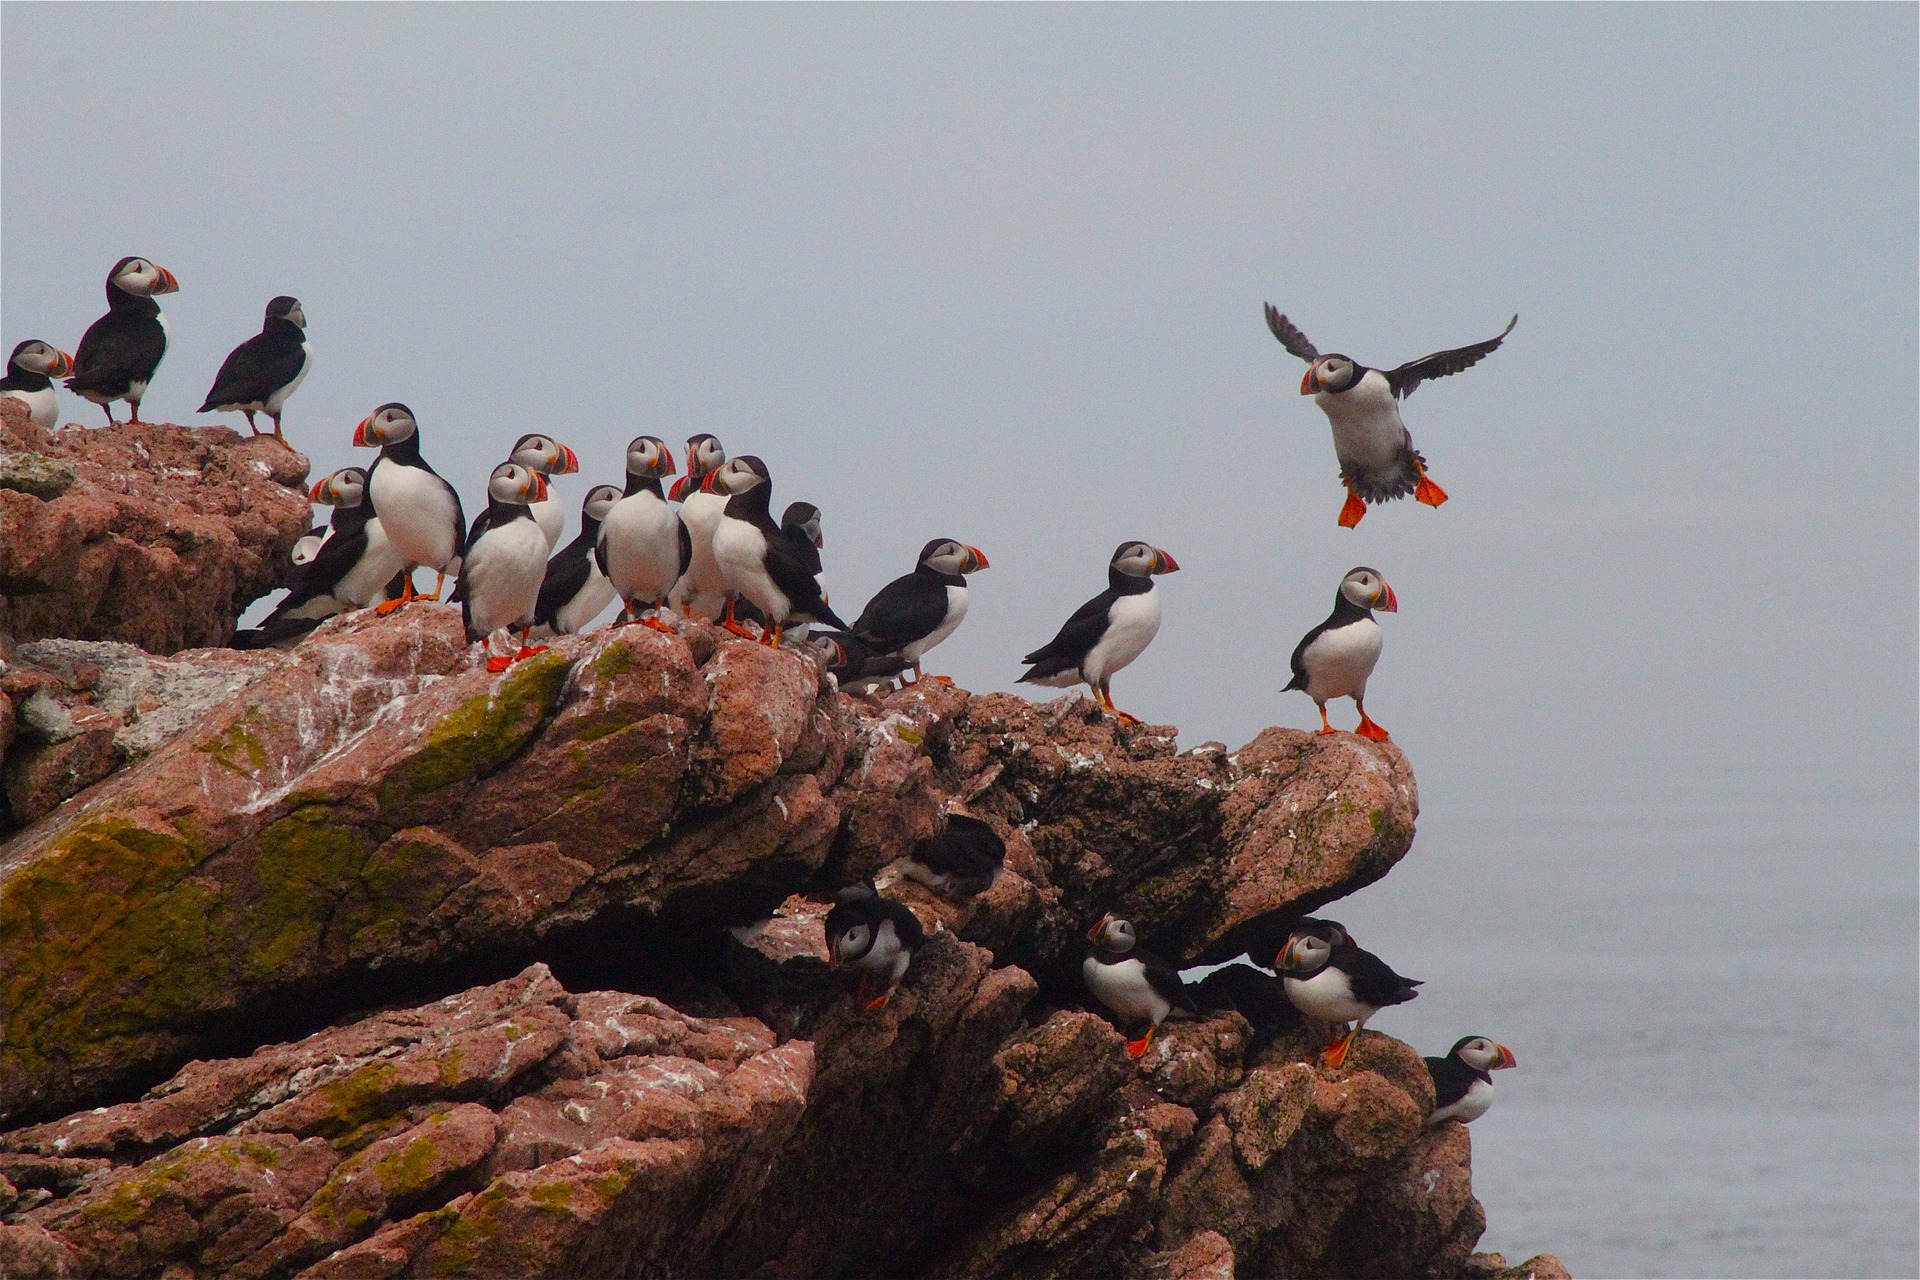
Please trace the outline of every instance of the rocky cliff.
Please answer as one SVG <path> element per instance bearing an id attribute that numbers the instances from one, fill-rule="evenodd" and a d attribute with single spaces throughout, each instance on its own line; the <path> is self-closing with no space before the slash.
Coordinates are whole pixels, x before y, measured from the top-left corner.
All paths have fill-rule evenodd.
<path id="1" fill-rule="evenodd" d="M 1274 926 L 1380 878 L 1410 846 L 1418 803 L 1409 765 L 1393 745 L 1271 729 L 1236 752 L 1211 743 L 1180 753 L 1169 728 L 1119 728 L 1078 697 L 1043 705 L 927 684 L 873 703 L 838 693 L 810 659 L 694 626 L 678 637 L 628 627 L 572 638 L 498 676 L 483 670 L 449 606 L 416 605 L 389 619 L 339 618 L 290 651 L 150 653 L 129 645 L 47 638 L 13 647 L 0 706 L 22 725 L 4 769 L 15 832 L 0 848 L 0 1274 L 11 1276 L 810 1275 L 1046 1276 L 1497 1275 L 1505 1261 L 1471 1252 L 1483 1228 L 1464 1127 L 1424 1128 L 1431 1086 L 1411 1048 L 1370 1031 L 1337 1072 L 1316 1066 L 1323 1033 L 1227 982 L 1200 1017 L 1172 1022 L 1139 1063 L 1085 996 L 1078 974 L 1086 927 L 1105 910 L 1125 912 L 1155 949 L 1196 963 L 1271 947 Z M 821 924 L 834 887 L 867 873 L 917 912 L 931 935 L 893 1003 L 870 1014 L 828 973 Z M 956 905 L 899 876 L 893 863 L 935 833 L 955 796 L 1006 836 L 1008 868 L 988 893 Z M 1565 1274 L 1545 1256 L 1511 1274 Z"/>

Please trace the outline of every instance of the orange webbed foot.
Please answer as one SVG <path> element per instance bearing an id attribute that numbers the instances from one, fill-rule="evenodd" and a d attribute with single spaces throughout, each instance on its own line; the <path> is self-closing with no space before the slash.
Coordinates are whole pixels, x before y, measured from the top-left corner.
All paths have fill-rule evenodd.
<path id="1" fill-rule="evenodd" d="M 1366 503 L 1350 490 L 1341 510 L 1338 521 L 1339 527 L 1352 528 L 1358 525 L 1367 512 Z"/>
<path id="2" fill-rule="evenodd" d="M 1115 708 L 1111 708 L 1116 719 L 1121 725 L 1132 726 L 1137 726 L 1143 723 L 1142 719 Z"/>
<path id="3" fill-rule="evenodd" d="M 866 1001 L 864 1007 L 867 1012 L 879 1012 L 887 1006 L 891 999 L 892 991 L 890 990 Z"/>
<path id="4" fill-rule="evenodd" d="M 737 636 L 751 640 L 759 640 L 760 636 L 755 632 L 736 622 L 728 621 L 723 621 L 721 625 L 723 629 Z"/>
<path id="5" fill-rule="evenodd" d="M 1350 1032 L 1325 1050 L 1322 1055 L 1322 1062 L 1325 1067 L 1337 1069 L 1343 1065 L 1357 1033 Z"/>
<path id="6" fill-rule="evenodd" d="M 486 662 L 486 668 L 488 672 L 497 674 L 505 671 L 512 665 L 514 658 L 503 655 L 489 655 Z"/>
<path id="7" fill-rule="evenodd" d="M 640 620 L 641 624 L 649 628 L 668 635 L 674 635 L 678 634 L 671 625 L 661 621 L 655 616 L 650 616 Z"/>
<path id="8" fill-rule="evenodd" d="M 937 675 L 930 678 L 937 684 L 948 687 L 952 687 L 954 682 L 951 678 L 941 675 Z"/>
<path id="9" fill-rule="evenodd" d="M 398 610 L 410 601 L 407 597 L 385 601 L 375 606 L 375 612 L 377 616 L 387 616 Z"/>
<path id="10" fill-rule="evenodd" d="M 548 646 L 544 645 L 529 647 L 523 645 L 513 658 L 514 663 L 548 651 Z"/>
<path id="11" fill-rule="evenodd" d="M 1136 1060 L 1142 1058 L 1148 1050 L 1154 1038 L 1157 1027 L 1150 1027 L 1146 1034 L 1139 1039 L 1126 1041 L 1126 1052 L 1129 1057 Z"/>
<path id="12" fill-rule="evenodd" d="M 1355 732 L 1362 737 L 1375 742 L 1385 742 L 1390 740 L 1390 736 L 1387 730 L 1368 719 L 1363 719 Z"/>
<path id="13" fill-rule="evenodd" d="M 1417 502 L 1436 508 L 1448 500 L 1448 495 L 1442 488 L 1432 481 L 1422 472 L 1416 486 L 1414 494 Z"/>

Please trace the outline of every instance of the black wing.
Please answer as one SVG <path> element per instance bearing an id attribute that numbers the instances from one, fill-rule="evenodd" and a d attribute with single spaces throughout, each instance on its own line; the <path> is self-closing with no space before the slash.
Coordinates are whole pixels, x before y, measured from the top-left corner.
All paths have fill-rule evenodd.
<path id="1" fill-rule="evenodd" d="M 1436 1110 L 1458 1102 L 1467 1092 L 1478 1077 L 1472 1069 L 1452 1057 L 1443 1058 L 1427 1057 L 1425 1061 L 1433 1083 L 1436 1097 Z"/>
<path id="2" fill-rule="evenodd" d="M 1288 352 L 1303 360 L 1311 362 L 1320 358 L 1317 348 L 1299 329 L 1270 303 L 1264 305 L 1268 327 Z"/>
<path id="3" fill-rule="evenodd" d="M 683 577 L 690 566 L 693 555 L 693 546 L 690 531 L 682 518 L 678 524 L 678 537 L 680 553 L 679 564 L 679 573 Z"/>
<path id="4" fill-rule="evenodd" d="M 1305 665 L 1304 656 L 1313 641 L 1331 626 L 1333 620 L 1331 617 L 1308 631 L 1296 647 L 1291 656 L 1290 661 L 1292 680 L 1282 691 L 1305 690 L 1308 677 Z"/>
<path id="5" fill-rule="evenodd" d="M 1005 841 L 986 823 L 963 813 L 949 816 L 947 827 L 916 859 L 935 871 L 965 877 L 989 877 L 1005 863 Z"/>
<path id="6" fill-rule="evenodd" d="M 781 531 L 788 544 L 802 563 L 816 576 L 823 571 L 823 564 L 818 548 L 814 545 L 810 536 L 800 526 L 788 526 L 782 525 Z"/>
<path id="7" fill-rule="evenodd" d="M 1489 340 L 1461 348 L 1435 353 L 1384 373 L 1396 397 L 1403 398 L 1412 394 L 1423 381 L 1455 374 L 1470 368 L 1498 348 L 1517 323 L 1517 312 L 1501 334 Z"/>
<path id="8" fill-rule="evenodd" d="M 840 629 L 847 629 L 845 623 L 830 608 L 822 596 L 819 582 L 801 561 L 788 538 L 782 534 L 766 538 L 765 564 L 770 578 L 790 603 L 792 615 L 802 615 Z"/>
<path id="9" fill-rule="evenodd" d="M 1109 614 L 1117 595 L 1110 589 L 1083 604 L 1066 622 L 1052 641 L 1024 657 L 1022 661 L 1037 668 L 1021 678 L 1053 675 L 1078 666 L 1106 631 L 1110 621 Z"/>
<path id="10" fill-rule="evenodd" d="M 900 577 L 887 584 L 870 600 L 850 630 L 877 652 L 891 654 L 908 644 L 929 635 L 945 620 L 948 604 L 945 585 L 931 576 L 915 572 Z"/>
<path id="11" fill-rule="evenodd" d="M 1397 975 L 1384 961 L 1371 953 L 1350 944 L 1337 949 L 1335 959 L 1348 976 L 1354 995 L 1364 1003 L 1378 1007 L 1385 1007 L 1409 1001 L 1417 997 L 1416 988 L 1423 983 Z"/>
<path id="12" fill-rule="evenodd" d="M 124 392 L 129 381 L 150 379 L 165 353 L 167 342 L 166 331 L 156 318 L 110 312 L 88 328 L 75 354 L 76 374 L 67 380 L 68 389 L 77 391 Z"/>
<path id="13" fill-rule="evenodd" d="M 345 531 L 337 529 L 321 546 L 312 560 L 294 567 L 288 578 L 289 597 L 276 608 L 275 613 L 303 604 L 331 591 L 358 563 L 365 552 L 368 541 L 364 521 Z"/>
<path id="14" fill-rule="evenodd" d="M 1285 995 L 1280 980 L 1258 969 L 1242 964 L 1229 964 L 1214 971 L 1194 987 L 1198 1003 L 1208 1010 L 1233 1010 L 1241 1013 L 1259 1033 L 1297 1024 L 1303 1018 Z"/>
<path id="15" fill-rule="evenodd" d="M 199 412 L 213 411 L 226 404 L 262 402 L 297 376 L 306 358 L 301 346 L 259 333 L 248 339 L 233 350 L 223 364 Z"/>
<path id="16" fill-rule="evenodd" d="M 1175 967 L 1171 963 L 1151 952 L 1137 948 L 1132 954 L 1141 961 L 1148 981 L 1155 991 L 1174 1005 L 1190 1012 L 1198 1012 L 1191 992 Z"/>
<path id="17" fill-rule="evenodd" d="M 477 515 L 456 553 L 463 557 L 467 548 L 471 547 L 491 525 L 491 503 L 488 508 L 484 509 Z M 462 603 L 466 600 L 465 585 L 466 577 L 463 572 L 456 581 L 455 587 L 448 597 L 449 603 Z M 456 510 L 458 510 L 458 500 L 456 494 Z"/>
<path id="18" fill-rule="evenodd" d="M 589 549 L 585 544 L 577 542 L 566 547 L 549 560 L 536 603 L 535 623 L 557 627 L 557 614 L 560 608 L 573 599 L 590 579 Z"/>
<path id="19" fill-rule="evenodd" d="M 883 897 L 875 900 L 875 913 L 883 919 L 890 920 L 894 923 L 896 936 L 909 951 L 916 951 L 924 944 L 925 934 L 917 916 L 910 908 L 899 902 Z"/>

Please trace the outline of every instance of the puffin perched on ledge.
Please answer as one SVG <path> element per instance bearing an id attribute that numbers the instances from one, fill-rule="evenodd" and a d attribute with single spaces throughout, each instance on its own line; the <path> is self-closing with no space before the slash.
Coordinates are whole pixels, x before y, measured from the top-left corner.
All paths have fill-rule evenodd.
<path id="1" fill-rule="evenodd" d="M 1444 1058 L 1428 1057 L 1424 1059 L 1435 1089 L 1436 1106 L 1425 1122 L 1431 1126 L 1450 1120 L 1469 1123 L 1485 1114 L 1493 1101 L 1494 1087 L 1490 1071 L 1516 1067 L 1517 1061 L 1511 1050 L 1483 1036 L 1468 1036 L 1459 1040 Z"/>
<path id="2" fill-rule="evenodd" d="M 1335 697 L 1352 696 L 1360 713 L 1359 735 L 1374 741 L 1389 741 L 1389 733 L 1369 718 L 1364 708 L 1365 687 L 1381 653 L 1384 639 L 1372 611 L 1397 612 L 1397 597 L 1378 571 L 1362 566 L 1349 571 L 1337 592 L 1335 607 L 1327 619 L 1306 634 L 1291 655 L 1292 680 L 1283 691 L 1305 691 L 1316 702 L 1323 719 L 1322 735 L 1334 732 L 1326 717 L 1326 703 Z"/>
<path id="3" fill-rule="evenodd" d="M 672 454 L 662 439 L 643 435 L 631 440 L 626 452 L 627 479 L 624 493 L 604 516 L 595 550 L 595 563 L 623 604 L 621 623 L 636 622 L 671 635 L 675 631 L 655 615 L 686 571 L 694 551 L 687 525 L 662 496 L 661 480 L 675 471 Z"/>
<path id="4" fill-rule="evenodd" d="M 541 473 L 511 461 L 498 465 L 489 476 L 487 509 L 477 518 L 467 539 L 460 579 L 463 614 L 469 641 L 487 643 L 498 630 L 518 632 L 519 648 L 513 656 L 488 654 L 487 670 L 501 672 L 512 663 L 544 651 L 546 647 L 526 645 L 545 571 L 547 555 L 546 539 L 532 512 L 530 504 L 547 498 L 547 482 Z"/>
<path id="5" fill-rule="evenodd" d="M 1365 1023 L 1383 1008 L 1416 999 L 1421 982 L 1399 976 L 1381 959 L 1353 944 L 1337 926 L 1317 925 L 1296 928 L 1274 962 L 1287 997 L 1305 1017 L 1332 1025 L 1353 1022 L 1354 1026 L 1322 1054 L 1327 1067 L 1340 1067 Z"/>
<path id="6" fill-rule="evenodd" d="M 273 423 L 273 437 L 284 444 L 280 417 L 285 402 L 301 383 L 311 367 L 311 347 L 304 335 L 306 320 L 300 301 L 290 296 L 276 296 L 267 305 L 262 330 L 236 347 L 223 363 L 199 412 L 243 411 L 255 437 L 261 434 L 255 422 L 255 412 L 264 412 Z"/>
<path id="7" fill-rule="evenodd" d="M 713 558 L 726 577 L 729 605 L 734 595 L 749 599 L 772 626 L 760 637 L 765 644 L 778 647 L 788 622 L 821 622 L 842 630 L 848 628 L 825 601 L 818 578 L 770 515 L 771 479 L 765 464 L 757 457 L 749 455 L 732 459 L 702 481 L 703 492 L 723 493 L 729 497 L 712 540 Z M 735 620 L 730 607 L 721 625 L 738 634 L 749 635 Z"/>
<path id="8" fill-rule="evenodd" d="M 726 463 L 728 457 L 720 441 L 710 433 L 700 433 L 686 439 L 687 472 L 671 486 L 666 499 L 682 503 L 679 515 L 689 533 L 692 560 L 670 594 L 670 603 L 688 618 L 699 617 L 709 621 L 719 621 L 728 598 L 728 581 L 713 557 L 712 540 L 727 504 L 727 495 L 706 487 L 704 481 Z"/>
<path id="9" fill-rule="evenodd" d="M 938 537 L 923 547 L 914 570 L 885 585 L 869 602 L 850 630 L 874 654 L 903 657 L 918 681 L 923 656 L 951 635 L 965 618 L 968 606 L 967 575 L 989 567 L 987 557 L 977 547 Z M 952 683 L 944 677 L 934 677 L 940 683 Z"/>
<path id="10" fill-rule="evenodd" d="M 1179 566 L 1169 554 L 1143 542 L 1122 543 L 1109 562 L 1109 588 L 1077 609 L 1051 642 L 1021 659 L 1031 667 L 1019 681 L 1063 688 L 1084 682 L 1090 686 L 1100 707 L 1124 724 L 1140 724 L 1140 720 L 1114 707 L 1108 687 L 1111 677 L 1138 657 L 1158 632 L 1162 613 L 1152 576 L 1179 571 Z"/>
<path id="11" fill-rule="evenodd" d="M 73 358 L 50 344 L 40 340 L 25 340 L 14 348 L 7 365 L 5 377 L 0 379 L 0 398 L 18 399 L 27 405 L 31 422 L 45 431 L 58 426 L 59 408 L 54 379 L 70 375 L 74 368 Z"/>
<path id="12" fill-rule="evenodd" d="M 110 425 L 115 424 L 110 405 L 114 400 L 127 399 L 131 409 L 130 423 L 139 423 L 138 410 L 148 385 L 166 353 L 168 336 L 165 320 L 153 297 L 177 291 L 180 285 L 173 273 L 141 257 L 125 257 L 116 263 L 105 282 L 109 311 L 88 328 L 74 354 L 74 373 L 66 380 L 67 389 L 104 408 Z"/>
<path id="13" fill-rule="evenodd" d="M 597 565 L 596 552 L 603 521 L 622 496 L 621 489 L 611 485 L 599 485 L 590 490 L 583 501 L 579 534 L 548 561 L 535 610 L 534 635 L 541 638 L 557 634 L 576 634 L 592 621 L 618 594 Z"/>
<path id="14" fill-rule="evenodd" d="M 424 599 L 438 600 L 448 574 L 459 574 L 467 531 L 458 492 L 421 457 L 418 422 L 407 405 L 389 401 L 359 423 L 352 442 L 357 447 L 379 447 L 380 453 L 368 471 L 368 496 L 393 546 L 402 555 L 407 574 L 402 597 L 379 604 L 376 611 L 384 615 L 417 598 L 411 571 L 416 567 L 432 568 L 439 574 L 434 593 Z"/>
<path id="15" fill-rule="evenodd" d="M 1146 1053 L 1161 1022 L 1177 1007 L 1193 1013 L 1198 1010 L 1177 968 L 1157 955 L 1138 947 L 1134 928 L 1129 921 L 1105 914 L 1088 932 L 1091 950 L 1083 962 L 1083 977 L 1090 991 L 1128 1027 L 1148 1023 L 1144 1036 L 1129 1039 L 1125 1049 L 1129 1057 L 1140 1058 Z"/>
<path id="16" fill-rule="evenodd" d="M 1288 352 L 1310 364 L 1301 384 L 1301 395 L 1312 395 L 1330 420 L 1342 479 L 1348 494 L 1337 523 L 1352 528 L 1365 516 L 1367 506 L 1413 494 L 1419 503 L 1436 507 L 1447 501 L 1447 494 L 1426 475 L 1425 460 L 1415 449 L 1401 417 L 1399 401 L 1412 394 L 1423 381 L 1455 374 L 1469 368 L 1498 348 L 1517 323 L 1517 312 L 1501 335 L 1466 347 L 1438 352 L 1387 371 L 1370 369 L 1341 354 L 1322 355 L 1301 330 L 1269 303 L 1264 306 L 1269 329 Z"/>
<path id="17" fill-rule="evenodd" d="M 870 880 L 841 889 L 824 922 L 830 968 L 849 967 L 859 974 L 856 997 L 869 1012 L 885 1008 L 926 937 L 916 914 L 906 905 L 881 896 Z M 885 984 L 879 996 L 869 996 L 872 985 Z"/>

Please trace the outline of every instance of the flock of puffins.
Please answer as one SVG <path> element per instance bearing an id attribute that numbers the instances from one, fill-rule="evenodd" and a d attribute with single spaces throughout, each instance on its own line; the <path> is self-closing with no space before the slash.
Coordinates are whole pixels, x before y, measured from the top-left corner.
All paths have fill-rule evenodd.
<path id="1" fill-rule="evenodd" d="M 311 532 L 294 547 L 286 597 L 258 628 L 236 635 L 236 647 L 290 644 L 334 614 L 371 607 L 384 616 L 416 599 L 437 600 L 450 575 L 471 642 L 483 645 L 491 672 L 544 650 L 532 641 L 584 629 L 617 599 L 619 620 L 675 634 L 678 619 L 703 619 L 776 648 L 789 639 L 811 648 L 843 688 L 857 693 L 922 679 L 921 661 L 965 619 L 969 575 L 989 566 L 979 548 L 945 537 L 926 543 L 913 571 L 883 586 L 850 627 L 830 607 L 822 581 L 820 511 L 795 502 L 774 522 L 769 468 L 754 455 L 730 458 L 710 433 L 688 439 L 682 476 L 665 441 L 643 434 L 627 446 L 624 486 L 598 485 L 585 495 L 579 536 L 558 548 L 565 515 L 547 480 L 579 470 L 577 454 L 544 434 L 523 435 L 488 479 L 486 508 L 467 526 L 458 493 L 424 461 L 419 423 L 405 404 L 385 403 L 358 424 L 352 444 L 380 450 L 371 466 L 342 468 L 313 485 L 311 500 L 334 508 L 329 528 Z M 1131 923 L 1108 914 L 1092 927 L 1083 972 L 1088 990 L 1132 1032 L 1126 1052 L 1143 1058 L 1160 1023 L 1177 1009 L 1197 1013 L 1196 992 L 1231 988 L 1226 1004 L 1254 1017 L 1279 994 L 1300 1017 L 1348 1028 L 1321 1056 L 1338 1068 L 1368 1020 L 1384 1008 L 1414 999 L 1420 982 L 1400 976 L 1334 921 L 1302 917 L 1288 925 L 1270 967 L 1252 955 L 1193 985 L 1169 962 L 1139 946 Z M 1287 351 L 1308 363 L 1300 388 L 1328 415 L 1347 496 L 1337 522 L 1354 528 L 1370 506 L 1409 495 L 1435 508 L 1446 501 L 1401 419 L 1400 402 L 1424 381 L 1464 371 L 1502 345 L 1518 316 L 1497 337 L 1381 371 L 1318 349 L 1286 316 L 1267 304 L 1267 326 Z M 35 424 L 53 429 L 60 414 L 53 380 L 106 410 L 125 399 L 137 424 L 140 403 L 167 349 L 167 327 L 155 298 L 179 289 L 174 273 L 142 257 L 123 257 L 108 274 L 108 312 L 88 328 L 73 356 L 40 339 L 14 347 L 0 393 L 25 401 Z M 1180 568 L 1169 553 L 1143 541 L 1123 542 L 1108 562 L 1108 588 L 1077 609 L 1050 642 L 1028 654 L 1022 683 L 1089 687 L 1100 709 L 1125 724 L 1140 723 L 1113 705 L 1109 681 L 1144 652 L 1162 622 L 1155 577 Z M 1396 612 L 1396 596 L 1380 572 L 1362 565 L 1344 576 L 1332 612 L 1294 648 L 1289 685 L 1314 699 L 1328 735 L 1327 701 L 1351 696 L 1366 739 L 1389 739 L 1364 710 L 1365 687 L 1383 649 L 1375 611 Z M 281 411 L 312 365 L 300 302 L 283 295 L 268 303 L 263 328 L 224 360 L 199 412 L 243 412 L 256 436 L 261 413 L 282 445 Z M 841 889 L 825 922 L 830 965 L 857 974 L 856 996 L 872 1011 L 886 1006 L 926 936 L 913 911 L 865 882 Z M 906 861 L 905 873 L 946 897 L 984 893 L 1004 863 L 1005 845 L 991 826 L 952 803 L 942 833 Z M 1492 1103 L 1491 1071 L 1516 1065 L 1508 1048 L 1479 1035 L 1463 1037 L 1444 1058 L 1427 1058 L 1437 1098 L 1429 1123 L 1476 1120 Z M 415 569 L 438 574 L 433 594 L 415 595 Z"/>

